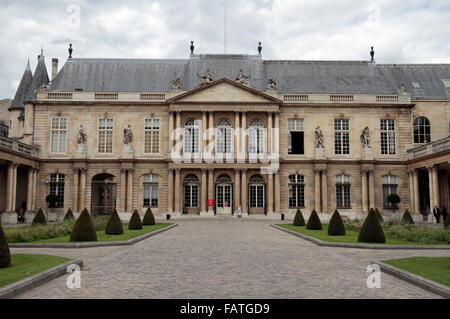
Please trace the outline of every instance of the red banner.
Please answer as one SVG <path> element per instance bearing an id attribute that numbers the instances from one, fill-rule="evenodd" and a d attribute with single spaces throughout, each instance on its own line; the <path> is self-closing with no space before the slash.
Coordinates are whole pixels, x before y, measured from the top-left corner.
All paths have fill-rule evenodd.
<path id="1" fill-rule="evenodd" d="M 208 199 L 208 206 L 214 206 L 214 199 Z"/>

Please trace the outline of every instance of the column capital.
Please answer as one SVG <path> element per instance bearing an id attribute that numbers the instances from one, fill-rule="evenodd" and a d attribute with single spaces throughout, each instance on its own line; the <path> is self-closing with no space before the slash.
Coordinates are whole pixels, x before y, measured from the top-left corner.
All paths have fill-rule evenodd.
<path id="1" fill-rule="evenodd" d="M 179 114 L 183 111 L 177 110 L 173 112 L 177 113 L 175 114 Z"/>
<path id="2" fill-rule="evenodd" d="M 236 172 L 240 172 L 242 170 L 239 168 L 234 168 L 235 173 Z"/>
<path id="3" fill-rule="evenodd" d="M 175 111 L 171 110 L 168 111 L 169 115 L 173 115 L 174 112 L 175 114 Z"/>
<path id="4" fill-rule="evenodd" d="M 207 168 L 208 172 L 214 172 L 214 168 Z"/>
<path id="5" fill-rule="evenodd" d="M 201 168 L 202 173 L 203 172 L 206 172 L 210 170 L 209 168 Z"/>
<path id="6" fill-rule="evenodd" d="M 122 168 L 120 169 L 121 173 L 124 173 L 128 170 L 126 168 Z"/>
<path id="7" fill-rule="evenodd" d="M 427 165 L 426 168 L 428 171 L 431 171 L 435 166 L 431 164 L 429 165 Z"/>
<path id="8" fill-rule="evenodd" d="M 246 168 L 241 168 L 242 173 L 243 172 L 247 172 L 248 169 Z"/>

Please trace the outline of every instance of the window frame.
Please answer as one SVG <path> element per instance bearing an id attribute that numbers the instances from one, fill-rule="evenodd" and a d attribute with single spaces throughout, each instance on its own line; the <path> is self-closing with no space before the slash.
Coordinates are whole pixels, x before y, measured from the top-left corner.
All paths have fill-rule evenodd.
<path id="1" fill-rule="evenodd" d="M 304 175 L 300 174 L 290 174 L 288 177 L 288 207 L 292 209 L 295 208 L 304 208 L 305 206 L 305 179 Z M 292 194 L 296 198 L 291 198 L 291 186 L 292 188 Z M 292 206 L 291 203 L 295 201 L 296 206 Z M 300 199 L 299 197 L 299 192 L 298 194 L 299 189 L 301 194 Z M 294 176 L 294 180 L 291 179 L 291 176 Z"/>
<path id="2" fill-rule="evenodd" d="M 333 120 L 334 142 L 334 155 L 350 155 L 350 118 L 336 118 Z M 339 123 L 339 128 L 337 128 L 337 123 Z M 346 130 L 344 125 L 343 123 L 346 123 Z M 339 147 L 338 144 L 338 140 L 339 142 Z"/>
<path id="3" fill-rule="evenodd" d="M 386 200 L 389 195 L 393 193 L 398 194 L 398 177 L 395 175 L 388 174 L 382 176 L 382 193 L 383 205 L 383 209 L 392 209 L 392 205 Z M 386 189 L 388 189 L 388 194 L 384 194 Z M 391 191 L 395 188 L 395 192 Z M 385 178 L 386 176 L 387 180 Z"/>
<path id="4" fill-rule="evenodd" d="M 143 177 L 143 207 L 158 208 L 159 200 L 159 176 L 156 174 L 145 174 Z M 147 184 L 150 187 L 149 192 L 148 204 L 146 204 L 146 188 Z M 155 199 L 153 196 L 153 188 L 156 187 L 156 205 L 153 201 Z M 149 179 L 146 179 L 148 175 Z"/>
<path id="5" fill-rule="evenodd" d="M 413 143 L 416 144 L 423 144 L 427 143 L 431 141 L 431 127 L 430 122 L 428 118 L 424 116 L 419 116 L 414 119 L 413 124 Z M 415 123 L 419 120 L 424 120 L 424 123 Z M 416 136 L 418 140 L 417 142 L 416 140 Z M 422 137 L 422 142 L 421 140 Z"/>
<path id="6" fill-rule="evenodd" d="M 106 117 L 102 117 L 104 118 L 98 118 L 98 134 L 97 149 L 97 153 L 100 154 L 112 154 L 113 152 L 114 140 L 114 118 Z M 111 139 L 110 137 L 111 143 L 111 150 L 110 152 L 106 152 L 107 148 L 107 134 L 105 134 L 109 132 L 111 132 Z M 101 141 L 101 133 L 103 132 L 105 133 L 104 142 L 104 151 L 100 151 Z M 101 124 L 99 123 L 103 120 L 105 120 L 105 128 L 101 128 Z M 112 126 L 111 124 L 111 128 L 109 128 L 108 124 L 108 120 L 111 120 Z"/>
<path id="7" fill-rule="evenodd" d="M 160 154 L 161 152 L 161 119 L 158 117 L 153 117 L 149 118 L 145 118 L 144 121 L 144 151 L 143 149 L 144 154 Z M 153 152 L 154 145 L 153 140 L 154 142 L 154 134 L 157 133 L 158 135 L 157 150 L 158 148 L 157 152 Z M 150 152 L 147 152 L 147 139 L 151 140 L 150 141 Z M 147 121 L 149 121 L 150 120 L 152 122 L 151 127 L 147 129 Z M 154 123 L 157 119 L 158 123 L 158 127 L 156 130 Z M 147 133 L 149 133 L 150 137 L 147 136 Z"/>
<path id="8" fill-rule="evenodd" d="M 51 118 L 50 129 L 50 144 L 49 153 L 54 154 L 66 154 L 67 152 L 67 142 L 68 122 L 68 118 L 66 117 L 53 117 Z M 52 146 L 53 148 L 53 131 L 57 132 L 58 140 L 57 147 L 58 151 L 53 151 Z M 64 151 L 59 151 L 61 147 L 61 133 L 64 132 Z M 53 121 L 58 118 L 58 128 L 53 128 Z M 61 129 L 61 120 L 64 119 L 65 121 L 65 129 Z"/>
<path id="9" fill-rule="evenodd" d="M 305 141 L 304 122 L 304 118 L 289 118 L 287 119 L 288 125 L 288 136 L 287 151 L 288 155 L 305 155 Z M 299 132 L 303 133 L 303 152 L 301 153 L 292 153 L 292 141 L 291 132 Z M 291 129 L 290 122 L 294 121 L 293 129 Z M 302 123 L 298 126 L 297 123 Z"/>
<path id="10" fill-rule="evenodd" d="M 380 119 L 380 151 L 381 155 L 389 156 L 396 155 L 397 153 L 396 132 L 396 123 L 395 119 Z M 384 134 L 386 137 L 386 152 L 383 152 L 383 138 Z M 390 148 L 392 138 L 390 134 L 393 134 L 393 152 L 391 152 L 391 146 Z M 393 126 L 393 130 L 389 129 L 389 122 L 391 122 L 392 121 Z M 385 127 L 388 129 L 383 129 L 383 121 L 387 121 Z"/>
<path id="11" fill-rule="evenodd" d="M 352 208 L 351 204 L 351 175 L 341 174 L 340 175 L 336 175 L 335 179 L 335 183 L 336 193 L 335 192 L 336 200 L 336 208 L 341 209 L 350 209 Z M 339 191 L 341 193 L 339 197 L 338 195 Z"/>
<path id="12" fill-rule="evenodd" d="M 58 197 L 58 201 L 55 208 L 64 208 L 64 204 L 65 198 L 64 199 L 65 187 L 65 174 L 59 173 L 53 173 L 49 175 L 49 184 L 48 182 L 49 187 L 48 194 L 52 194 L 57 196 Z"/>

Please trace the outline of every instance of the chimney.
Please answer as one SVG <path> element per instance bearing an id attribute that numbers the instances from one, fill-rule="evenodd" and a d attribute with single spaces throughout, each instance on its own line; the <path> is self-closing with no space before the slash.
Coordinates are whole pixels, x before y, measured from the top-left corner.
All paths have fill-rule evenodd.
<path id="1" fill-rule="evenodd" d="M 58 60 L 57 58 L 53 58 L 52 61 L 52 82 L 56 76 L 58 72 Z"/>

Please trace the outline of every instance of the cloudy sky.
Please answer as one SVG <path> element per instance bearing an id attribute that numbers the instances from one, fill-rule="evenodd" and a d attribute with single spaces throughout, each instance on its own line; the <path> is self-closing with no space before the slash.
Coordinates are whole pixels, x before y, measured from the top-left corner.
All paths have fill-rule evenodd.
<path id="1" fill-rule="evenodd" d="M 13 98 L 29 56 L 33 72 L 36 65 L 36 58 L 42 46 L 50 75 L 51 57 L 59 58 L 60 68 L 67 58 L 68 43 L 73 43 L 74 57 L 129 58 L 188 58 L 190 40 L 195 40 L 195 53 L 224 53 L 224 8 L 227 13 L 227 53 L 257 54 L 257 41 L 263 42 L 263 59 L 350 60 L 369 60 L 370 45 L 375 47 L 377 63 L 450 63 L 450 1 L 435 1 L 413 0 L 404 1 L 382 0 L 367 1 L 361 0 L 305 0 L 166 0 L 162 1 L 118 0 L 76 1 L 54 0 L 0 0 L 0 98 Z"/>

